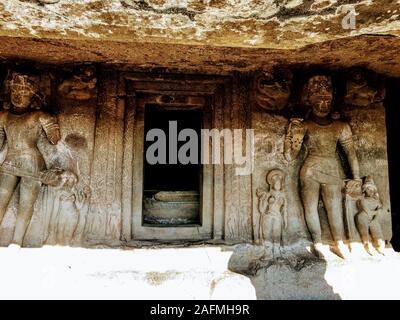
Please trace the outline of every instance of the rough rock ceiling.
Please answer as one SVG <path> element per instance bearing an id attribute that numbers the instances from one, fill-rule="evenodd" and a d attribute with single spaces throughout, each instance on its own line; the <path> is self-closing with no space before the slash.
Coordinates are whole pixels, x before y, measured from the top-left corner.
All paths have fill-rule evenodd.
<path id="1" fill-rule="evenodd" d="M 280 63 L 293 64 L 297 63 L 320 64 L 343 66 L 359 64 L 388 75 L 400 75 L 400 0 L 282 0 L 60 0 L 54 4 L 41 4 L 39 0 L 0 0 L 0 57 L 5 58 L 25 58 L 47 63 L 69 63 L 75 61 L 89 61 L 112 64 L 129 64 L 138 68 L 164 68 L 197 72 L 215 72 L 250 71 Z M 353 5 L 357 13 L 355 30 L 343 30 L 342 21 L 348 12 L 344 8 Z"/>

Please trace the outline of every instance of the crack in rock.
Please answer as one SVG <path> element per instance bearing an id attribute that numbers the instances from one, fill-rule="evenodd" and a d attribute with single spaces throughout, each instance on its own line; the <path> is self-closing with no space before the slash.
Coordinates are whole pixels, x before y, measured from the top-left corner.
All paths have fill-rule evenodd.
<path id="1" fill-rule="evenodd" d="M 140 10 L 149 12 L 153 12 L 159 14 L 181 14 L 188 17 L 191 21 L 194 21 L 195 17 L 198 13 L 199 12 L 192 11 L 182 7 L 171 7 L 164 9 L 158 9 L 151 6 L 145 1 L 143 0 L 121 0 L 121 4 L 123 7 L 132 9 L 136 10 Z"/>

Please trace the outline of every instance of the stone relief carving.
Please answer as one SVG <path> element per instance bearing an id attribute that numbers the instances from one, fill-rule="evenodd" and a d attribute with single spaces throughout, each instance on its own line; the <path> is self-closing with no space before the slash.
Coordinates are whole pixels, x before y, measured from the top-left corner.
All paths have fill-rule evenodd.
<path id="1" fill-rule="evenodd" d="M 344 100 L 345 103 L 350 106 L 361 107 L 366 107 L 382 103 L 385 97 L 385 86 L 381 84 L 376 88 L 369 83 L 367 76 L 364 70 L 359 68 L 355 68 L 349 71 L 349 75 L 346 86 L 346 94 Z"/>
<path id="2" fill-rule="evenodd" d="M 259 229 L 260 238 L 267 251 L 267 254 L 271 254 L 272 257 L 281 256 L 281 247 L 282 229 L 287 228 L 288 221 L 287 216 L 287 205 L 284 190 L 284 184 L 285 176 L 284 172 L 278 169 L 274 169 L 267 174 L 266 179 L 270 190 L 257 189 L 258 202 L 258 209 L 260 214 Z"/>
<path id="3" fill-rule="evenodd" d="M 358 212 L 355 218 L 358 231 L 361 237 L 362 242 L 367 252 L 372 255 L 373 245 L 379 253 L 384 254 L 383 250 L 385 247 L 385 241 L 383 240 L 383 236 L 380 224 L 378 218 L 381 213 L 382 205 L 378 191 L 374 181 L 371 176 L 367 176 L 364 181 L 362 188 L 363 196 L 357 201 L 358 208 Z"/>
<path id="4" fill-rule="evenodd" d="M 58 87 L 58 93 L 62 96 L 70 99 L 83 100 L 88 100 L 95 97 L 97 93 L 97 84 L 96 71 L 95 67 L 91 66 L 87 66 L 81 68 L 77 74 L 63 81 Z"/>
<path id="5" fill-rule="evenodd" d="M 0 112 L 0 144 L 7 147 L 6 156 L 0 168 L 0 223 L 3 218 L 14 191 L 19 183 L 19 200 L 16 225 L 12 242 L 17 245 L 21 246 L 33 213 L 34 205 L 39 194 L 42 184 L 53 184 L 57 179 L 57 172 L 44 172 L 47 168 L 42 154 L 36 145 L 43 132 L 50 144 L 57 144 L 60 139 L 60 133 L 57 118 L 47 113 L 39 110 L 31 111 L 33 105 L 32 101 L 38 96 L 39 77 L 13 73 L 9 85 L 10 91 L 11 109 Z"/>
<path id="6" fill-rule="evenodd" d="M 57 185 L 53 185 L 51 190 L 47 196 L 48 205 L 47 209 L 49 212 L 50 220 L 45 244 L 56 244 L 69 245 L 82 242 L 83 232 L 86 220 L 86 216 L 88 209 L 88 200 L 90 193 L 88 188 L 81 189 L 77 189 L 78 177 L 73 173 L 67 170 L 60 173 Z"/>
<path id="7" fill-rule="evenodd" d="M 342 191 L 343 181 L 339 171 L 339 163 L 337 159 L 337 143 L 339 142 L 345 151 L 353 176 L 348 185 L 359 183 L 360 176 L 359 171 L 359 165 L 354 146 L 352 133 L 349 125 L 343 121 L 336 120 L 331 117 L 333 95 L 332 80 L 326 76 L 313 76 L 308 82 L 305 87 L 308 105 L 312 111 L 309 119 L 292 119 L 289 125 L 285 139 L 284 154 L 287 161 L 294 161 L 297 157 L 303 144 L 307 149 L 308 153 L 300 170 L 300 176 L 301 196 L 304 209 L 306 222 L 314 244 L 314 249 L 319 256 L 323 256 L 327 248 L 322 242 L 321 224 L 318 211 L 318 203 L 321 195 L 326 212 L 330 230 L 335 244 L 335 250 L 338 255 L 344 257 L 349 253 L 349 249 L 344 242 L 346 238 L 343 219 L 342 198 Z"/>
<path id="8" fill-rule="evenodd" d="M 109 115 L 124 114 L 124 104 L 114 100 L 106 106 L 113 111 L 104 112 L 103 127 L 95 137 L 93 132 L 100 127 L 97 100 L 92 98 L 100 93 L 105 105 L 118 92 L 109 89 L 117 82 L 113 79 L 98 87 L 93 67 L 84 77 L 84 72 L 60 82 L 54 77 L 50 92 L 45 92 L 46 98 L 57 103 L 57 118 L 44 111 L 43 77 L 38 78 L 16 74 L 5 90 L 14 94 L 0 117 L 0 134 L 5 142 L 0 158 L 5 154 L 7 159 L 1 166 L 1 173 L 12 182 L 4 193 L 14 198 L 8 203 L 1 195 L 0 203 L 8 212 L 3 224 L 6 230 L 2 245 L 8 245 L 11 231 L 15 224 L 15 216 L 22 217 L 19 204 L 22 184 L 36 184 L 34 192 L 24 193 L 32 197 L 23 203 L 33 203 L 35 208 L 26 223 L 34 226 L 26 238 L 25 245 L 32 245 L 31 235 L 39 245 L 43 244 L 56 245 L 121 244 L 121 207 L 117 202 L 124 198 L 120 194 L 121 182 L 115 172 L 119 162 L 116 149 L 122 144 L 115 144 L 116 139 L 122 139 L 123 120 L 116 118 L 111 126 Z M 302 96 L 311 112 L 290 108 L 296 118 L 292 118 L 287 129 L 286 111 L 281 113 L 288 104 L 289 96 L 296 97 L 300 92 L 295 84 L 291 89 L 291 76 L 283 77 L 288 81 L 282 83 L 274 72 L 263 84 L 265 91 L 254 91 L 264 103 L 264 110 L 276 112 L 264 112 L 260 107 L 253 125 L 263 131 L 256 152 L 259 159 L 255 169 L 256 178 L 252 193 L 240 185 L 234 191 L 243 194 L 253 202 L 249 210 L 253 210 L 253 224 L 254 238 L 262 240 L 263 246 L 257 248 L 269 253 L 266 257 L 287 256 L 298 239 L 310 246 L 309 230 L 317 252 L 321 257 L 329 247 L 324 240 L 329 237 L 325 227 L 328 223 L 335 244 L 335 252 L 344 258 L 350 248 L 345 243 L 362 242 L 368 252 L 377 251 L 382 253 L 385 243 L 383 238 L 387 239 L 387 223 L 377 217 L 387 213 L 387 193 L 382 184 L 382 175 L 377 180 L 382 198 L 365 189 L 360 178 L 359 167 L 349 123 L 358 137 L 365 138 L 353 113 L 364 115 L 363 107 L 348 111 L 341 109 L 349 121 L 340 120 L 339 114 L 332 111 L 332 83 L 329 77 L 319 76 L 309 79 Z M 19 126 L 33 131 L 25 118 L 39 124 L 40 138 L 44 143 L 44 148 L 39 141 L 35 162 L 10 151 L 13 143 L 35 138 L 33 134 L 20 136 L 11 128 Z M 337 143 L 342 145 L 349 168 L 342 168 L 350 175 L 345 180 L 336 148 Z M 18 112 L 18 94 L 31 102 L 24 112 Z M 373 172 L 366 164 L 369 156 L 357 149 L 363 170 Z M 270 168 L 281 168 L 267 172 L 267 187 L 255 190 L 256 186 L 263 184 L 264 172 Z M 99 164 L 93 169 L 90 165 L 96 160 Z M 239 234 L 243 230 L 242 226 L 234 230 Z M 384 210 L 380 209 L 378 201 L 383 202 Z M 53 135 L 59 125 L 58 138 Z M 227 203 L 233 198 L 229 193 L 226 199 Z M 8 180 L 0 177 L 0 185 Z M 293 98 L 289 107 L 295 107 Z M 72 104 L 69 99 L 80 100 Z M 93 189 L 93 195 L 89 209 L 89 199 L 92 195 Z M 93 179 L 97 172 L 99 178 Z M 248 97 L 243 97 L 244 104 Z M 108 172 L 105 179 L 103 172 Z M 94 113 L 89 117 L 89 111 Z"/>
<path id="9" fill-rule="evenodd" d="M 281 111 L 287 106 L 291 92 L 291 87 L 293 75 L 292 75 L 291 71 L 284 69 L 275 69 L 271 72 L 264 72 L 255 77 L 255 99 L 258 105 L 268 111 Z"/>

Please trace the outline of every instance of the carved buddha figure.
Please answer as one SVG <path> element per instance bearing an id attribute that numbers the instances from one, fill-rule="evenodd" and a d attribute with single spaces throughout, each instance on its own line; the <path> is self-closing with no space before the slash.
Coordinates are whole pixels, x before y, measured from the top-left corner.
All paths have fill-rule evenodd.
<path id="1" fill-rule="evenodd" d="M 37 110 L 31 111 L 34 100 L 38 96 L 39 86 L 39 77 L 14 73 L 9 84 L 11 103 L 11 109 L 0 112 L 0 148 L 7 144 L 8 150 L 4 161 L 0 167 L 0 224 L 3 218 L 16 186 L 20 183 L 16 225 L 12 242 L 17 245 L 21 246 L 33 212 L 34 205 L 40 190 L 42 182 L 42 172 L 47 168 L 43 157 L 37 146 L 38 141 L 43 133 L 51 144 L 56 144 L 60 139 L 59 127 L 55 117 L 45 112 Z M 46 176 L 45 180 L 49 183 L 58 176 L 54 173 Z"/>
<path id="2" fill-rule="evenodd" d="M 336 153 L 338 143 L 340 143 L 345 151 L 353 174 L 353 179 L 359 179 L 359 165 L 354 146 L 350 126 L 345 122 L 333 119 L 331 112 L 333 93 L 331 79 L 325 76 L 315 76 L 310 79 L 306 86 L 306 100 L 312 111 L 310 119 L 293 119 L 289 125 L 285 141 L 285 156 L 288 161 L 295 160 L 303 144 L 307 147 L 308 153 L 300 171 L 301 194 L 307 225 L 312 237 L 317 254 L 322 255 L 325 248 L 322 244 L 322 237 L 321 226 L 318 211 L 318 203 L 321 194 L 327 216 L 332 236 L 335 243 L 337 254 L 343 257 L 348 253 L 348 249 L 344 243 L 345 236 L 342 205 L 342 190 L 343 182 L 339 170 L 339 164 Z"/>

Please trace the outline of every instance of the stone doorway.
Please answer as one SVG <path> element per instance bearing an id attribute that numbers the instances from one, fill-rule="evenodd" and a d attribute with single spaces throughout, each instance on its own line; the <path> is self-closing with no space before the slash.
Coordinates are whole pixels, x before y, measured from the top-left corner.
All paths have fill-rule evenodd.
<path id="1" fill-rule="evenodd" d="M 143 225 L 163 227 L 168 226 L 183 226 L 192 225 L 201 226 L 200 197 L 202 179 L 201 179 L 200 146 L 199 139 L 202 126 L 202 113 L 199 107 L 187 105 L 170 106 L 148 105 L 145 109 L 145 121 L 144 161 L 143 204 Z M 194 150 L 186 148 L 188 144 L 198 142 Z M 184 130 L 195 133 L 196 137 L 187 136 Z M 187 158 L 181 159 L 182 151 Z M 174 99 L 165 97 L 168 101 Z"/>

